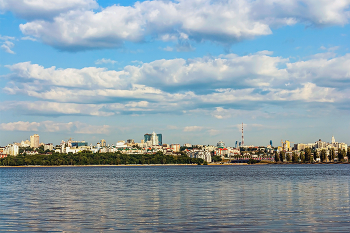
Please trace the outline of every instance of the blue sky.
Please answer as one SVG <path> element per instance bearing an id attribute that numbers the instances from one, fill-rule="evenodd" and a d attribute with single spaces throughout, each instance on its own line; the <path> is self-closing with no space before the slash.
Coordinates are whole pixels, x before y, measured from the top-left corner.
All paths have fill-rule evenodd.
<path id="1" fill-rule="evenodd" d="M 52 142 L 56 144 L 71 137 L 77 140 L 85 140 L 94 144 L 103 138 L 110 144 L 131 138 L 138 142 L 143 138 L 143 134 L 155 131 L 163 134 L 164 143 L 216 144 L 221 139 L 231 146 L 240 139 L 240 123 L 245 123 L 245 144 L 267 145 L 271 138 L 276 146 L 281 139 L 296 142 L 315 142 L 318 138 L 328 142 L 333 134 L 337 141 L 350 143 L 349 134 L 350 92 L 350 58 L 349 47 L 350 25 L 350 0 L 238 0 L 120 1 L 68 0 L 27 1 L 23 0 L 0 0 L 0 94 L 1 98 L 0 145 L 21 141 L 36 133 L 40 134 L 42 143 Z"/>

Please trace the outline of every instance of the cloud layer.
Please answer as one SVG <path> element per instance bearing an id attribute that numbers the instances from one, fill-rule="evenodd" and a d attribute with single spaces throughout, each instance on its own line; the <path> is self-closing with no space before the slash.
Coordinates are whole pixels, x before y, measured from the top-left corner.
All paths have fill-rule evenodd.
<path id="1" fill-rule="evenodd" d="M 68 123 L 48 121 L 38 122 L 26 122 L 20 121 L 16 122 L 4 123 L 0 124 L 0 131 L 29 131 L 52 132 L 78 133 L 85 134 L 108 134 L 110 130 L 110 126 L 106 125 L 99 126 L 95 125 L 91 125 L 77 121 L 75 122 L 68 122 Z"/>
<path id="2" fill-rule="evenodd" d="M 309 105 L 318 106 L 331 106 L 341 109 L 350 98 L 350 54 L 329 57 L 328 52 L 316 55 L 305 61 L 291 62 L 287 59 L 273 56 L 271 52 L 263 51 L 255 54 L 240 56 L 233 54 L 184 60 L 186 59 L 158 60 L 137 66 L 127 66 L 121 71 L 108 70 L 104 68 L 88 67 L 80 69 L 67 68 L 61 69 L 54 67 L 46 68 L 37 64 L 27 62 L 6 66 L 12 72 L 2 78 L 7 79 L 7 85 L 3 89 L 7 94 L 14 95 L 21 94 L 35 99 L 32 101 L 25 101 L 7 102 L 1 106 L 1 110 L 18 109 L 29 114 L 74 115 L 109 116 L 117 114 L 192 113 L 196 111 L 208 111 L 208 114 L 218 119 L 224 119 L 246 111 L 255 111 L 269 106 L 278 112 L 287 105 L 294 107 Z M 260 112 L 260 116 L 270 117 L 268 113 Z"/>
<path id="3" fill-rule="evenodd" d="M 146 1 L 136 3 L 132 6 L 125 6 L 115 5 L 104 8 L 99 7 L 94 0 L 78 0 L 22 1 L 0 0 L 1 11 L 12 11 L 16 15 L 29 21 L 19 26 L 23 34 L 38 38 L 47 44 L 62 50 L 72 51 L 103 48 L 120 47 L 126 41 L 138 43 L 151 40 L 174 41 L 178 44 L 177 51 L 193 50 L 191 43 L 209 41 L 227 46 L 240 41 L 271 34 L 273 28 L 300 23 L 310 26 L 321 27 L 335 25 L 344 25 L 348 23 L 350 15 L 349 11 L 350 1 L 346 0 L 224 0 L 215 1 L 209 0 Z"/>

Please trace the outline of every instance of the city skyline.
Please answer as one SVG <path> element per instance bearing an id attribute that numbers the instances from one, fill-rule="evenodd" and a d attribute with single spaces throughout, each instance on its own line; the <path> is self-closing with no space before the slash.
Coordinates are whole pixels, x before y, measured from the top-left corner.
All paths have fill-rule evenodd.
<path id="1" fill-rule="evenodd" d="M 226 143 L 226 142 L 221 140 L 219 141 L 207 144 L 208 143 L 195 143 L 193 144 L 189 142 L 181 143 L 168 141 L 164 142 L 162 141 L 158 143 L 158 141 L 154 142 L 153 136 L 163 138 L 163 134 L 154 132 L 151 134 L 147 133 L 143 135 L 143 139 L 139 140 L 132 138 L 125 139 L 123 138 L 115 138 L 111 141 L 106 140 L 103 138 L 94 141 L 90 141 L 75 139 L 71 137 L 67 139 L 63 138 L 58 142 L 47 141 L 47 138 L 39 140 L 39 134 L 30 135 L 26 138 L 21 139 L 5 145 L 0 145 L 0 147 L 3 146 L 10 145 L 14 143 L 19 144 L 23 144 L 27 147 L 37 148 L 41 145 L 51 144 L 49 145 L 59 145 L 63 143 L 71 142 L 73 147 L 75 146 L 79 147 L 78 144 L 82 143 L 86 146 L 94 146 L 98 145 L 102 147 L 105 146 L 116 146 L 121 143 L 121 144 L 125 145 L 130 143 L 144 145 L 143 148 L 155 146 L 170 145 L 174 144 L 183 146 L 190 145 L 206 145 L 215 146 L 223 145 L 224 148 L 227 147 L 237 148 L 242 147 L 268 147 L 275 148 L 279 147 L 283 148 L 287 145 L 291 148 L 298 144 L 305 145 L 316 144 L 319 142 L 332 144 L 337 143 L 348 144 L 345 142 L 336 140 L 333 134 L 330 140 L 324 139 L 326 140 L 319 139 L 313 142 L 301 141 L 293 142 L 288 139 L 281 139 L 281 141 L 277 141 L 269 140 L 267 144 L 245 144 L 240 141 L 236 141 L 231 144 L 231 142 Z M 73 145 L 74 143 L 78 143 L 77 145 Z M 146 142 L 150 142 L 149 144 Z"/>
<path id="2" fill-rule="evenodd" d="M 164 143 L 216 144 L 219 140 L 230 146 L 241 140 L 241 128 L 244 121 L 244 145 L 268 145 L 271 139 L 276 146 L 282 140 L 301 142 L 329 141 L 333 134 L 337 141 L 350 144 L 349 130 L 350 100 L 349 1 L 313 1 L 309 0 L 273 1 L 211 1 L 207 0 L 187 1 L 107 1 L 84 0 L 62 1 L 19 1 L 3 0 L 0 4 L 0 113 L 0 145 L 4 146 L 15 141 L 29 139 L 29 135 L 37 134 L 53 143 L 70 138 L 95 142 L 103 138 L 108 142 L 131 139 L 140 141 L 145 133 L 158 132 L 162 134 Z"/>

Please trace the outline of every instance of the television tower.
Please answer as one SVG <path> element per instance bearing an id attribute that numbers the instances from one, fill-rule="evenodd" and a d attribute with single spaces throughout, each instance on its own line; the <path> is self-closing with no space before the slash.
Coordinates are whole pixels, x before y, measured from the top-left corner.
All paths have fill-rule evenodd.
<path id="1" fill-rule="evenodd" d="M 243 131 L 244 133 L 243 128 L 243 121 L 242 123 L 242 146 L 244 146 L 244 134 Z"/>

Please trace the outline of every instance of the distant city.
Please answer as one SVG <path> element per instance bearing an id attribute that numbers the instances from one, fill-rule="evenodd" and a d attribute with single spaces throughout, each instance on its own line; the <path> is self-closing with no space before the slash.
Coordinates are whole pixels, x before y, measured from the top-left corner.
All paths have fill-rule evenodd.
<path id="1" fill-rule="evenodd" d="M 60 144 L 56 145 L 49 143 L 40 142 L 40 138 L 38 134 L 34 134 L 28 139 L 8 145 L 4 147 L 0 147 L 0 158 L 4 158 L 8 156 L 46 154 L 58 153 L 63 154 L 75 154 L 83 152 L 96 153 L 110 153 L 119 152 L 123 154 L 150 154 L 160 152 L 166 155 L 172 155 L 185 154 L 191 158 L 200 158 L 209 163 L 216 160 L 212 158 L 220 158 L 220 161 L 235 160 L 249 160 L 247 159 L 274 161 L 291 161 L 292 159 L 302 160 L 305 153 L 314 153 L 309 162 L 333 162 L 338 160 L 338 154 L 342 153 L 341 160 L 348 161 L 348 144 L 336 141 L 333 135 L 330 142 L 326 142 L 321 140 L 311 143 L 298 143 L 294 144 L 288 140 L 281 140 L 280 145 L 274 146 L 272 140 L 269 141 L 268 145 L 264 146 L 244 145 L 244 139 L 243 124 L 242 127 L 242 141 L 236 141 L 234 147 L 227 147 L 223 141 L 216 142 L 216 145 L 194 145 L 187 143 L 182 145 L 178 144 L 167 144 L 163 143 L 163 135 L 155 132 L 144 134 L 144 139 L 139 142 L 135 142 L 134 139 L 120 140 L 115 143 L 109 144 L 103 139 L 93 145 L 85 141 L 76 141 L 71 138 L 66 141 L 62 140 Z"/>

